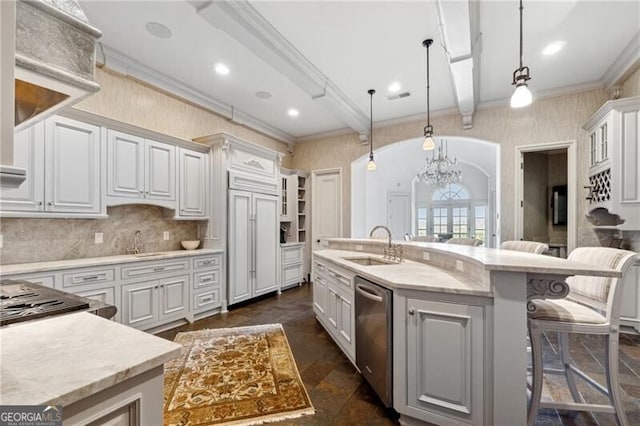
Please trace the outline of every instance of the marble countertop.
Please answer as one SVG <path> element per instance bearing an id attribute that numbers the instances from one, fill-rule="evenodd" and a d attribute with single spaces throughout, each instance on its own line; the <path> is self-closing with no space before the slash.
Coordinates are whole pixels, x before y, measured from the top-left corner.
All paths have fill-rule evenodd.
<path id="1" fill-rule="evenodd" d="M 621 273 L 615 270 L 593 265 L 572 261 L 566 259 L 509 250 L 440 243 L 393 241 L 394 244 L 399 244 L 403 246 L 421 248 L 434 253 L 448 254 L 471 261 L 483 267 L 484 270 L 495 271 L 525 272 L 543 274 L 574 275 L 604 276 L 611 277 L 622 277 Z M 361 244 L 374 244 L 387 245 L 387 240 L 334 238 L 326 240 L 330 242 Z"/>
<path id="2" fill-rule="evenodd" d="M 362 252 L 325 249 L 313 252 L 315 256 L 331 261 L 340 266 L 351 271 L 364 278 L 391 289 L 409 289 L 416 290 L 490 297 L 492 296 L 491 290 L 480 283 L 470 279 L 462 274 L 413 261 L 405 260 L 401 263 L 393 264 L 364 266 L 345 259 L 350 258 L 356 258 L 369 257 L 382 260 L 384 256 Z"/>
<path id="3" fill-rule="evenodd" d="M 16 324 L 0 328 L 0 405 L 68 405 L 161 365 L 180 355 L 181 346 L 169 341 L 88 313 L 74 313 Z"/>
<path id="4" fill-rule="evenodd" d="M 46 272 L 46 271 L 86 267 L 118 264 L 134 262 L 163 260 L 175 258 L 222 253 L 223 251 L 219 249 L 199 249 L 195 250 L 181 250 L 161 252 L 146 253 L 127 255 L 122 255 L 86 258 L 64 260 L 14 264 L 0 265 L 0 274 L 5 275 L 10 275 L 26 273 Z"/>

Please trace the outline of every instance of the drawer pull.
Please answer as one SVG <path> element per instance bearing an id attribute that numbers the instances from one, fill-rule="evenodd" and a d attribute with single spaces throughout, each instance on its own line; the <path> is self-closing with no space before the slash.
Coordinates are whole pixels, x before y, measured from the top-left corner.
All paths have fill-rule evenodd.
<path id="1" fill-rule="evenodd" d="M 202 261 L 201 264 L 204 265 L 208 265 L 214 262 L 212 260 L 208 260 L 206 261 Z"/>
<path id="2" fill-rule="evenodd" d="M 210 276 L 209 278 L 205 278 L 201 279 L 201 282 L 207 282 L 212 281 L 212 279 Z"/>
<path id="3" fill-rule="evenodd" d="M 97 275 L 92 275 L 94 276 L 90 276 L 82 277 L 83 282 L 84 281 L 95 280 L 99 279 L 99 276 Z"/>
<path id="4" fill-rule="evenodd" d="M 202 302 L 204 303 L 209 302 L 213 300 L 213 297 L 209 296 L 210 297 L 202 298 L 201 301 Z"/>
<path id="5" fill-rule="evenodd" d="M 157 267 L 155 268 L 154 269 L 155 272 L 163 271 L 166 268 L 164 267 Z"/>

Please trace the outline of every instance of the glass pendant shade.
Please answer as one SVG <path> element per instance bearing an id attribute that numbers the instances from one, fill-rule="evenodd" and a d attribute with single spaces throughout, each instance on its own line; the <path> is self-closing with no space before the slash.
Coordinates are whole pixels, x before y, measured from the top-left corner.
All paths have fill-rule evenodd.
<path id="1" fill-rule="evenodd" d="M 433 139 L 432 136 L 429 135 L 425 137 L 422 147 L 425 151 L 431 150 L 435 149 L 435 144 Z"/>
<path id="2" fill-rule="evenodd" d="M 513 94 L 511 98 L 510 104 L 512 108 L 519 108 L 527 106 L 532 103 L 532 95 L 526 83 L 519 83 L 516 87 L 516 89 Z"/>
<path id="3" fill-rule="evenodd" d="M 374 157 L 370 157 L 370 158 L 367 164 L 367 171 L 375 171 L 377 168 L 376 164 L 373 158 Z"/>

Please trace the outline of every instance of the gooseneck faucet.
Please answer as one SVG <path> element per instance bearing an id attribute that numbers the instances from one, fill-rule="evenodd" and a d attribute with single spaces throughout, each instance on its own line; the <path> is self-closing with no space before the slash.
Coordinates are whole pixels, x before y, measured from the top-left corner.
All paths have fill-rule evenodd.
<path id="1" fill-rule="evenodd" d="M 392 244 L 392 233 L 390 229 L 386 226 L 382 225 L 376 225 L 370 232 L 369 237 L 373 237 L 374 232 L 379 229 L 382 229 L 386 231 L 388 235 L 388 247 L 384 249 L 384 257 L 395 262 L 402 262 L 404 257 L 403 252 L 403 247 L 398 244 Z"/>
<path id="2" fill-rule="evenodd" d="M 128 249 L 127 252 L 130 254 L 139 254 L 142 250 L 144 246 L 143 244 L 138 245 L 139 243 L 139 239 L 141 242 L 142 238 L 142 234 L 140 230 L 136 230 L 134 234 L 134 242 L 133 247 Z"/>
<path id="3" fill-rule="evenodd" d="M 373 237 L 374 232 L 378 229 L 383 229 L 387 232 L 388 236 L 388 247 L 391 248 L 392 246 L 392 235 L 391 231 L 387 226 L 381 225 L 376 225 L 370 232 L 369 237 Z"/>

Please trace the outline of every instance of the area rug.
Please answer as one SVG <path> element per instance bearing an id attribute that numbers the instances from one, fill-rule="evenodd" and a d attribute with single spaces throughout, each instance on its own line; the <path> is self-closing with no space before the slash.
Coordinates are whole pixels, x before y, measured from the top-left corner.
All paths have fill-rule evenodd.
<path id="1" fill-rule="evenodd" d="M 253 425 L 313 414 L 314 409 L 299 374 L 281 323 L 255 326 L 221 329 L 212 329 L 190 332 L 178 333 L 174 341 L 182 345 L 182 357 L 165 364 L 164 395 L 164 413 L 165 425 Z"/>

